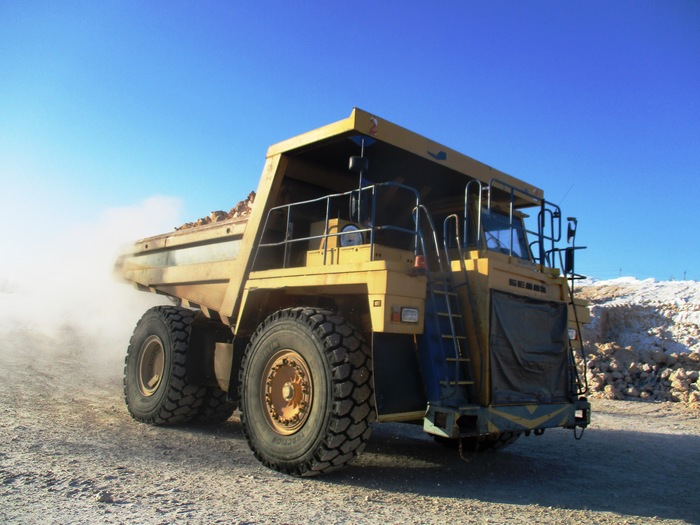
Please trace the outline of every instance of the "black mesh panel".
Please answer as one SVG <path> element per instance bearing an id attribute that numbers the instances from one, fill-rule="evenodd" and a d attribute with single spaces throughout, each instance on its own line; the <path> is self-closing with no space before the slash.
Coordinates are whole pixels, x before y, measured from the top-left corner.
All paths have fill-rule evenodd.
<path id="1" fill-rule="evenodd" d="M 491 297 L 491 319 L 490 342 L 492 404 L 543 404 L 569 402 L 570 398 L 569 385 L 569 363 L 567 345 L 567 305 L 562 302 L 543 301 L 493 290 Z"/>

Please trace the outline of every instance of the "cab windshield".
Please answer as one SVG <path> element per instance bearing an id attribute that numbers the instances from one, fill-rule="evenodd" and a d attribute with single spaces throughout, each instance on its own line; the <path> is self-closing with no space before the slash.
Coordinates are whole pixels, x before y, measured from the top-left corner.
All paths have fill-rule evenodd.
<path id="1" fill-rule="evenodd" d="M 520 258 L 530 260 L 531 256 L 528 247 L 522 217 L 513 216 L 512 225 L 508 215 L 497 211 L 493 209 L 490 212 L 484 208 L 482 215 L 482 226 L 484 234 L 484 239 L 488 250 L 506 254 Z"/>

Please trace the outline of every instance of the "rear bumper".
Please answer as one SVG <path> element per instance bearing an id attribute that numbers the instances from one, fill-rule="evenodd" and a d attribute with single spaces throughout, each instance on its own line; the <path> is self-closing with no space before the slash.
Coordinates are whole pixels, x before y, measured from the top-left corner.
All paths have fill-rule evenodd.
<path id="1" fill-rule="evenodd" d="M 438 406 L 429 406 L 424 421 L 424 430 L 428 433 L 449 438 L 455 438 L 461 436 L 473 436 L 506 432 L 528 432 L 560 427 L 570 429 L 578 427 L 585 428 L 590 424 L 590 404 L 585 397 L 573 403 L 538 405 L 509 405 L 484 407 L 478 406 L 463 407 L 458 409 Z"/>

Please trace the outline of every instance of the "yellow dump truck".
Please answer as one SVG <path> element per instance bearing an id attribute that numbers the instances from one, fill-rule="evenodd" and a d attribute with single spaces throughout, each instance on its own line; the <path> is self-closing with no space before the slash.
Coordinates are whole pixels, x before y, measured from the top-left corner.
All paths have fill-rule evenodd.
<path id="1" fill-rule="evenodd" d="M 149 309 L 136 326 L 127 351 L 124 383 L 126 404 L 134 419 L 151 424 L 225 421 L 238 407 L 243 432 L 255 456 L 268 467 L 294 475 L 314 475 L 342 468 L 362 452 L 375 422 L 417 423 L 438 441 L 465 450 L 505 447 L 522 435 L 541 434 L 547 428 L 561 427 L 580 432 L 590 423 L 590 405 L 573 355 L 581 350 L 578 325 L 589 320 L 587 306 L 573 297 L 576 219 L 564 220 L 558 206 L 546 200 L 542 190 L 358 108 L 347 118 L 274 145 L 268 151 L 253 210 L 248 216 L 140 240 L 116 262 L 119 274 L 139 289 L 169 296 L 176 304 Z"/>

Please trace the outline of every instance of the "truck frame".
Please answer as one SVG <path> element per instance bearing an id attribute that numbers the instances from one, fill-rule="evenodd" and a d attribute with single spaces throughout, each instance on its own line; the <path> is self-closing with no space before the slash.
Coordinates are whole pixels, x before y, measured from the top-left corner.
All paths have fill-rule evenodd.
<path id="1" fill-rule="evenodd" d="M 572 428 L 577 438 L 591 420 L 584 376 L 577 368 L 574 352 L 583 353 L 579 325 L 589 321 L 587 305 L 573 296 L 576 219 L 568 218 L 567 246 L 562 248 L 562 211 L 540 189 L 356 107 L 347 118 L 269 147 L 252 212 L 244 217 L 142 239 L 116 261 L 119 275 L 139 289 L 165 295 L 177 304 L 150 308 L 137 324 L 127 352 L 124 377 L 125 401 L 133 418 L 151 424 L 226 421 L 238 407 L 243 432 L 255 456 L 268 467 L 293 475 L 313 475 L 343 468 L 363 450 L 375 421 L 419 424 L 439 442 L 470 450 L 505 447 L 522 435 L 539 434 L 552 427 Z"/>

